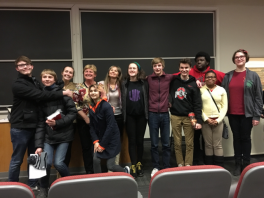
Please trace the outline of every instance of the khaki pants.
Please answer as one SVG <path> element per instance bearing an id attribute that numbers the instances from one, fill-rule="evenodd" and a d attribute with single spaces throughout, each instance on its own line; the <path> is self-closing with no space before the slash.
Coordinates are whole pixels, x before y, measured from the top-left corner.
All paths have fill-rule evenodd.
<path id="1" fill-rule="evenodd" d="M 214 155 L 219 156 L 223 156 L 222 140 L 223 126 L 223 122 L 221 122 L 216 126 L 210 126 L 209 124 L 205 123 L 202 124 L 202 131 L 205 143 L 205 152 L 206 156 L 212 156 Z"/>
<path id="2" fill-rule="evenodd" d="M 186 116 L 179 116 L 171 115 L 171 123 L 173 132 L 175 148 L 175 152 L 176 156 L 177 164 L 188 165 L 192 165 L 193 159 L 193 144 L 194 134 L 194 130 L 191 124 L 190 119 Z M 185 136 L 186 148 L 186 152 L 185 161 L 184 161 L 182 153 L 182 145 L 181 147 L 182 139 L 182 126 L 184 131 Z"/>

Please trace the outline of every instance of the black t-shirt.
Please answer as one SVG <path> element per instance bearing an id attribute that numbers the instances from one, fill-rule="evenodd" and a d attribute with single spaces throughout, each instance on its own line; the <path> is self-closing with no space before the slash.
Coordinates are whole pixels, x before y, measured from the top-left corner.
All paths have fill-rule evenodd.
<path id="1" fill-rule="evenodd" d="M 128 115 L 140 115 L 144 114 L 144 102 L 142 86 L 140 81 L 130 82 L 132 81 L 128 82 L 127 92 L 126 103 L 126 111 Z"/>

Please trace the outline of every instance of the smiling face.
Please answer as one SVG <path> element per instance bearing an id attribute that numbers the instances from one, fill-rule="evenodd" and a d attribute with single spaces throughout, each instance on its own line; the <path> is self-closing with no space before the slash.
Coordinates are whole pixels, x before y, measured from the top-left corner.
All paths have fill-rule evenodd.
<path id="1" fill-rule="evenodd" d="M 211 87 L 215 85 L 216 79 L 216 75 L 215 74 L 210 72 L 211 73 L 207 73 L 205 77 L 205 84 L 209 87 Z"/>
<path id="2" fill-rule="evenodd" d="M 84 72 L 84 76 L 85 80 L 95 80 L 93 79 L 97 76 L 96 75 L 92 69 L 86 69 Z"/>
<path id="3" fill-rule="evenodd" d="M 16 70 L 20 73 L 24 75 L 26 75 L 30 77 L 32 76 L 33 65 L 29 64 L 25 63 L 27 62 L 21 61 L 17 63 Z"/>
<path id="4" fill-rule="evenodd" d="M 196 62 L 196 66 L 198 70 L 202 71 L 206 70 L 206 69 L 209 64 L 206 60 L 205 57 L 197 57 Z"/>
<path id="5" fill-rule="evenodd" d="M 65 67 L 62 73 L 62 80 L 64 81 L 68 81 L 72 80 L 73 76 L 74 76 L 74 72 L 73 68 L 69 67 Z"/>
<path id="6" fill-rule="evenodd" d="M 117 67 L 111 67 L 108 74 L 110 78 L 118 78 L 119 74 L 118 69 Z"/>
<path id="7" fill-rule="evenodd" d="M 187 63 L 180 63 L 179 70 L 180 72 L 182 77 L 185 78 L 189 76 L 189 72 L 191 68 L 189 64 Z"/>
<path id="8" fill-rule="evenodd" d="M 162 64 L 163 63 L 156 63 L 158 64 L 153 64 L 153 69 L 154 73 L 158 76 L 161 76 L 163 73 L 163 68 L 164 68 Z"/>
<path id="9" fill-rule="evenodd" d="M 244 67 L 246 63 L 246 58 L 245 54 L 241 52 L 238 52 L 235 54 L 234 61 L 237 67 Z"/>
<path id="10" fill-rule="evenodd" d="M 46 73 L 47 74 L 43 74 L 42 77 L 42 83 L 46 86 L 50 86 L 54 84 L 55 83 L 55 79 L 54 76 L 51 75 Z"/>
<path id="11" fill-rule="evenodd" d="M 98 100 L 100 96 L 100 92 L 99 91 L 96 87 L 92 86 L 89 90 L 89 94 L 90 98 L 94 100 L 94 101 Z"/>
<path id="12" fill-rule="evenodd" d="M 128 68 L 128 73 L 130 77 L 136 77 L 138 73 L 138 66 L 136 65 L 137 64 L 131 63 Z"/>

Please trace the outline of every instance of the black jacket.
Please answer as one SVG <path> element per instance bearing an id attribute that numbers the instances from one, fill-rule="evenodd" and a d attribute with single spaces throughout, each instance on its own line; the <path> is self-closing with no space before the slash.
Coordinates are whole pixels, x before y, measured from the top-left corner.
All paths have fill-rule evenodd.
<path id="1" fill-rule="evenodd" d="M 149 91 L 148 82 L 145 80 L 140 80 L 142 87 L 144 98 L 144 105 L 145 109 L 144 107 L 145 118 L 148 119 L 148 110 L 149 112 L 148 105 L 148 95 Z M 129 79 L 128 79 L 122 82 L 122 109 L 124 120 L 125 123 L 126 121 L 126 104 L 127 88 L 129 83 Z"/>
<path id="2" fill-rule="evenodd" d="M 92 139 L 93 143 L 94 142 L 99 140 L 99 145 L 105 149 L 102 153 L 98 152 L 97 153 L 98 158 L 109 159 L 113 157 L 114 157 L 120 152 L 121 148 L 120 134 L 119 129 L 114 116 L 113 110 L 110 104 L 104 100 L 102 100 L 98 105 L 96 109 L 92 109 L 91 106 L 89 111 L 90 125 L 90 132 Z"/>
<path id="3" fill-rule="evenodd" d="M 193 76 L 189 76 L 189 80 L 185 81 L 184 82 L 181 78 L 179 74 L 171 83 L 170 86 L 170 99 L 172 106 L 170 109 L 170 111 L 172 115 L 181 116 L 188 116 L 189 112 L 194 112 L 198 123 L 202 125 L 202 103 L 201 99 L 200 90 L 197 86 L 196 84 L 196 80 Z"/>
<path id="4" fill-rule="evenodd" d="M 41 86 L 39 82 L 33 77 L 29 77 L 25 75 L 18 73 L 18 77 L 12 86 L 13 98 L 13 105 L 10 118 L 11 128 L 36 128 L 38 115 L 38 101 L 49 100 L 55 100 L 63 97 L 63 93 L 61 91 L 57 92 L 44 92 L 41 90 Z"/>
<path id="5" fill-rule="evenodd" d="M 65 96 L 61 99 L 53 100 L 54 101 L 45 102 L 39 106 L 39 119 L 36 131 L 35 138 L 35 148 L 43 148 L 44 143 L 52 144 L 68 142 L 72 141 L 74 137 L 74 133 L 73 122 L 76 118 L 77 112 L 75 105 L 71 97 Z M 45 122 L 47 117 L 54 113 L 57 109 L 62 109 L 62 115 L 63 115 L 62 119 L 56 120 L 56 124 L 53 131 Z M 61 81 L 56 83 L 55 87 L 52 90 L 44 92 L 53 92 L 62 90 L 64 83 Z"/>

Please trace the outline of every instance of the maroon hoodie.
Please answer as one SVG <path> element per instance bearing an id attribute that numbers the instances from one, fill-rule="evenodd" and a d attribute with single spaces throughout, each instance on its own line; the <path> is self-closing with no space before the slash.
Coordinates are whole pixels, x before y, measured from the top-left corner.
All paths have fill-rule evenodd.
<path id="1" fill-rule="evenodd" d="M 199 71 L 196 66 L 195 64 L 194 67 L 190 70 L 189 75 L 190 75 L 194 77 L 201 82 L 205 82 L 205 75 L 207 71 L 211 70 L 215 72 L 217 77 L 216 84 L 220 86 L 221 86 L 221 84 L 225 75 L 226 74 L 217 70 L 211 69 L 209 65 L 206 70 L 203 72 Z M 177 75 L 181 73 L 179 72 L 172 75 Z"/>
<path id="2" fill-rule="evenodd" d="M 177 77 L 172 74 L 165 74 L 165 72 L 162 72 L 164 73 L 160 76 L 155 75 L 155 73 L 152 74 L 148 76 L 147 81 L 148 79 L 149 89 L 149 111 L 152 112 L 168 112 L 169 104 L 169 99 L 168 101 L 169 93 L 170 82 L 175 78 Z"/>

